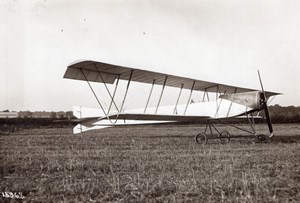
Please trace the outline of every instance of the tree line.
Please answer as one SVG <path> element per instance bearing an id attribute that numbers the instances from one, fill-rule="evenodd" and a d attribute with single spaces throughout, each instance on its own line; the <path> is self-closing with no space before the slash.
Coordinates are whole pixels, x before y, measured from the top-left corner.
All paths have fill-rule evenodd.
<path id="1" fill-rule="evenodd" d="M 283 107 L 277 104 L 273 106 L 269 106 L 269 110 L 271 118 L 273 123 L 300 123 L 300 107 L 291 106 Z"/>
<path id="2" fill-rule="evenodd" d="M 65 112 L 32 112 L 26 111 L 26 113 L 20 113 L 18 117 L 12 118 L 0 118 L 0 131 L 8 128 L 13 131 L 15 130 L 27 128 L 38 128 L 51 127 L 55 128 L 62 127 L 70 127 L 74 126 L 77 122 L 74 122 L 75 117 L 73 115 L 71 111 Z M 273 106 L 269 106 L 269 110 L 272 122 L 273 123 L 300 123 L 300 107 L 291 106 L 283 107 L 277 104 Z M 259 116 L 264 116 L 263 110 Z M 239 120 L 235 120 L 233 122 L 241 123 Z M 9 112 L 8 110 L 1 112 Z"/>

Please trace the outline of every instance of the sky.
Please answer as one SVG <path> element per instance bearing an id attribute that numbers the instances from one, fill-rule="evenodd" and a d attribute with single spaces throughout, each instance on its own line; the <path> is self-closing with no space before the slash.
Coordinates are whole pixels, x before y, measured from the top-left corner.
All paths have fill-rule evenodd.
<path id="1" fill-rule="evenodd" d="M 197 0 L 193 1 L 167 0 L 89 0 L 85 1 L 77 0 L 0 0 L 0 110 L 17 110 L 46 111 L 71 110 L 73 105 L 92 107 L 98 106 L 86 83 L 79 81 L 63 79 L 67 66 L 75 61 L 82 60 L 95 60 L 130 67 L 160 72 L 214 82 L 257 89 L 261 89 L 256 71 L 259 69 L 262 77 L 265 90 L 284 93 L 275 98 L 271 104 L 300 106 L 300 84 L 299 80 L 300 70 L 300 1 L 294 0 L 213 0 Z"/>

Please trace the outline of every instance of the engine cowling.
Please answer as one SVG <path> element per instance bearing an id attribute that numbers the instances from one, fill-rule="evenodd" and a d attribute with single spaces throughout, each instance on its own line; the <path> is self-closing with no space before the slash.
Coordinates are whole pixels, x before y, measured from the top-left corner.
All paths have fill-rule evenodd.
<path id="1" fill-rule="evenodd" d="M 220 95 L 219 98 L 228 100 L 241 105 L 249 107 L 255 109 L 260 109 L 262 104 L 261 102 L 262 100 L 260 91 L 250 91 L 252 92 L 234 93 L 235 94 Z"/>

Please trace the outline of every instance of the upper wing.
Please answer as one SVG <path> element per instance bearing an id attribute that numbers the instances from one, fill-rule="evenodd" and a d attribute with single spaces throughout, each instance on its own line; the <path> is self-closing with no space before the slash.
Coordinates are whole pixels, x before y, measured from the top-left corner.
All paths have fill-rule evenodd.
<path id="1" fill-rule="evenodd" d="M 152 84 L 154 82 L 159 85 L 163 85 L 165 81 L 166 86 L 188 89 L 192 89 L 198 91 L 216 92 L 220 92 L 224 93 L 226 91 L 227 94 L 254 91 L 258 90 L 252 89 L 227 85 L 188 78 L 182 77 L 161 73 L 154 72 L 150 71 L 131 68 L 99 62 L 93 61 L 83 61 L 69 65 L 65 73 L 64 78 L 79 80 L 86 80 L 94 82 L 104 82 L 109 84 L 113 84 L 118 77 L 122 80 L 129 80 L 131 74 L 131 81 L 139 82 L 144 83 L 148 83 Z M 279 93 L 271 92 L 266 92 L 267 97 L 276 95 Z"/>

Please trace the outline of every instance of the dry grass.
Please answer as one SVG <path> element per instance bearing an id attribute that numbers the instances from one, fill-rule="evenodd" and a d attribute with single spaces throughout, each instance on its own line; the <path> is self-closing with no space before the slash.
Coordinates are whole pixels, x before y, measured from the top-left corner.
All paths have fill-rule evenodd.
<path id="1" fill-rule="evenodd" d="M 72 135 L 70 129 L 43 129 L 29 130 L 7 136 L 0 137 L 0 154 L 1 158 L 0 169 L 0 191 L 22 192 L 25 197 L 25 201 L 48 202 L 102 202 L 106 201 L 115 202 L 300 202 L 300 127 L 296 125 L 275 125 L 275 130 L 280 137 L 266 143 L 259 143 L 254 139 L 240 139 L 234 140 L 228 144 L 220 144 L 217 140 L 205 146 L 195 144 L 193 136 L 204 128 L 203 127 L 191 126 L 126 127 L 114 128 L 91 132 L 79 135 Z M 0 198 L 0 201 L 9 201 L 13 199 Z M 238 134 L 234 130 L 230 129 L 231 134 Z M 263 126 L 257 126 L 263 130 Z"/>

